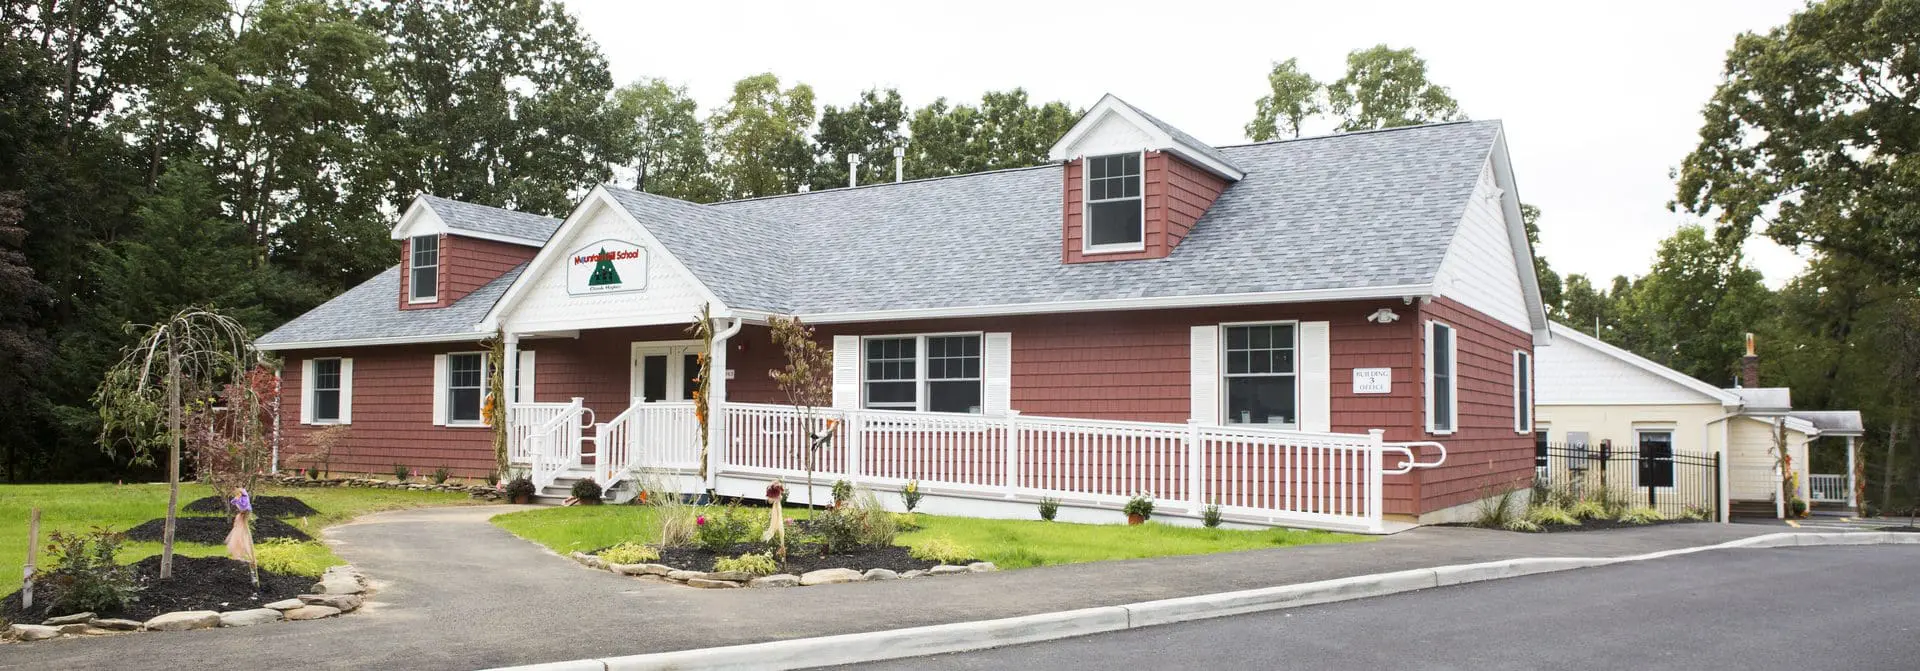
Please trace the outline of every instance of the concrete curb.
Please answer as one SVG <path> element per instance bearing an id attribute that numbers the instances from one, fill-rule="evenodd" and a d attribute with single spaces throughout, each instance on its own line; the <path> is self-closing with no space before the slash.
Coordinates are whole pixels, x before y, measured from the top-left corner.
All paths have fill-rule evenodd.
<path id="1" fill-rule="evenodd" d="M 741 645 L 511 667 L 515 671 L 633 671 L 679 669 L 777 670 L 840 665 L 967 651 L 1068 638 L 1098 633 L 1389 595 L 1423 589 L 1646 560 L 1723 549 L 1749 549 L 1833 545 L 1920 544 L 1920 534 L 1879 532 L 1786 533 L 1758 536 L 1712 545 L 1676 549 L 1630 556 L 1593 558 L 1526 558 L 1408 570 L 1264 588 L 989 620 Z"/>

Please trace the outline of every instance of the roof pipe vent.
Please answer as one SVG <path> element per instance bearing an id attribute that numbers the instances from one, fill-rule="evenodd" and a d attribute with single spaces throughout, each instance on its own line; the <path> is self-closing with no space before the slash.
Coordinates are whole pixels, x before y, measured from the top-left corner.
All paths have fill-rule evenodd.
<path id="1" fill-rule="evenodd" d="M 858 167 L 861 163 L 861 159 L 860 155 L 853 153 L 846 154 L 846 159 L 849 166 L 849 188 L 857 187 L 857 181 Z"/>
<path id="2" fill-rule="evenodd" d="M 905 150 L 904 146 L 896 146 L 893 150 L 893 154 L 895 161 L 895 178 L 896 183 L 904 181 L 904 160 Z"/>
<path id="3" fill-rule="evenodd" d="M 810 184 L 803 183 L 799 185 L 798 189 L 798 193 L 806 193 L 810 192 Z"/>

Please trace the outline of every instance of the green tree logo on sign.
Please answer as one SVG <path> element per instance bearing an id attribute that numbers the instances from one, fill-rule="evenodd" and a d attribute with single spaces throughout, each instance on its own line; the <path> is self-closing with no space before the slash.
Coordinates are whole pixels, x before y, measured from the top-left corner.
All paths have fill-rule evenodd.
<path id="1" fill-rule="evenodd" d="M 620 276 L 613 263 L 613 256 L 603 246 L 596 255 L 597 261 L 588 281 L 588 286 L 597 286 L 618 285 L 622 283 Z"/>

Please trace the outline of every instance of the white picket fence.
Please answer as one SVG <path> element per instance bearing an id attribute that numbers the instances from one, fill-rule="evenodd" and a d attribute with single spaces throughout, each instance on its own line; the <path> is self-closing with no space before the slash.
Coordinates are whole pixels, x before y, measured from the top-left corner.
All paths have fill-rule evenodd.
<path id="1" fill-rule="evenodd" d="M 1808 474 L 1808 486 L 1810 499 L 1817 502 L 1832 502 L 1845 503 L 1850 500 L 1849 492 L 1850 488 L 1849 477 L 1843 474 Z"/>
<path id="2" fill-rule="evenodd" d="M 1441 464 L 1446 455 L 1439 443 L 1385 443 L 1378 430 L 1369 434 L 1312 433 L 1244 427 L 1032 417 L 1011 413 L 999 416 L 872 410 L 802 409 L 781 405 L 722 403 L 714 411 L 717 434 L 710 477 L 797 481 L 807 473 L 807 444 L 811 437 L 823 437 L 812 467 L 816 483 L 844 479 L 873 489 L 894 490 L 913 480 L 925 490 L 959 500 L 1032 502 L 1047 496 L 1085 507 L 1118 508 L 1137 493 L 1152 496 L 1163 514 L 1198 516 L 1207 505 L 1217 505 L 1228 518 L 1277 524 L 1366 531 L 1383 529 L 1383 476 Z M 537 452 L 535 464 L 573 464 L 609 487 L 640 469 L 698 473 L 699 429 L 692 403 L 639 403 L 594 429 L 595 458 L 590 466 L 581 467 L 578 442 L 552 436 L 579 427 L 580 408 L 514 414 L 528 419 L 548 418 L 545 424 L 523 432 L 527 446 L 514 446 L 514 453 Z M 1433 461 L 1419 461 L 1429 447 Z"/>

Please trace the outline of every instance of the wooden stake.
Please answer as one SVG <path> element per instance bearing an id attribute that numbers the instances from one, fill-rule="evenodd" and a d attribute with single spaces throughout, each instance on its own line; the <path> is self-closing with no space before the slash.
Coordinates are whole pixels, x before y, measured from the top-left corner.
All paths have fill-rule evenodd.
<path id="1" fill-rule="evenodd" d="M 41 515 L 41 509 L 35 506 L 30 513 L 27 555 L 23 571 L 22 606 L 23 612 L 31 608 L 33 604 L 34 592 L 34 578 L 36 567 Z"/>

